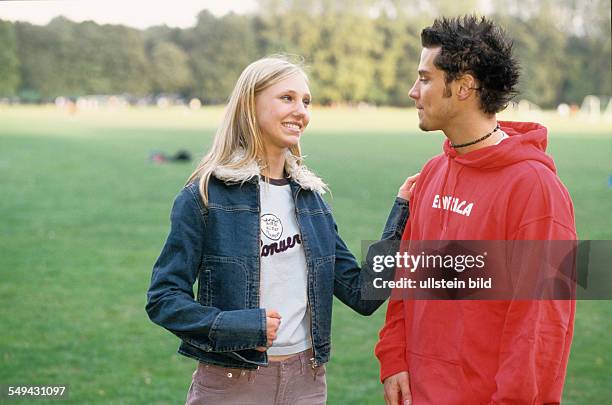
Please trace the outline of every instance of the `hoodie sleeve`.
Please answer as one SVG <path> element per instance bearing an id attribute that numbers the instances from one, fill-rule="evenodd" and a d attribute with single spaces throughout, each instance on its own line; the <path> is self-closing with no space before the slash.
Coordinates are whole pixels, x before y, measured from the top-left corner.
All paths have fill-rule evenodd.
<path id="1" fill-rule="evenodd" d="M 501 338 L 500 361 L 495 379 L 497 388 L 489 403 L 491 405 L 529 404 L 539 404 L 543 403 L 558 404 L 561 398 L 572 337 L 575 308 L 575 301 L 548 300 L 550 301 L 513 301 L 509 306 Z"/>
<path id="2" fill-rule="evenodd" d="M 406 350 L 408 346 L 408 338 L 406 335 L 406 315 L 408 312 L 405 305 L 412 305 L 411 301 L 401 299 L 402 294 L 398 294 L 398 298 L 394 299 L 392 294 L 387 307 L 385 323 L 379 333 L 379 339 L 375 347 L 375 354 L 380 363 L 380 379 L 384 384 L 384 380 L 393 375 L 403 371 L 408 371 L 408 363 L 406 354 Z M 425 164 L 421 171 L 421 175 L 416 183 L 409 203 L 412 208 L 417 206 L 421 188 L 426 179 L 435 160 L 435 158 Z M 403 241 L 407 241 L 411 239 L 411 225 L 414 213 L 407 220 L 401 239 Z"/>
<path id="3" fill-rule="evenodd" d="M 390 300 L 387 309 L 385 323 L 379 334 L 379 340 L 375 348 L 375 354 L 379 361 L 381 366 L 380 377 L 381 382 L 393 375 L 403 371 L 408 371 L 408 366 L 405 354 L 407 345 L 405 332 L 404 309 L 404 302 L 401 300 Z"/>
<path id="4" fill-rule="evenodd" d="M 560 403 L 572 339 L 575 310 L 575 301 L 570 299 L 562 300 L 519 300 L 510 302 L 506 315 L 501 337 L 499 357 L 499 366 L 495 379 L 497 388 L 489 403 L 490 405 L 513 404 Z M 556 188 L 553 183 L 552 187 L 535 187 L 528 200 L 517 230 L 512 239 L 524 241 L 549 240 L 576 240 L 572 204 L 564 187 Z M 535 252 L 531 254 L 523 250 L 517 254 L 524 259 L 528 256 L 533 257 L 544 257 L 548 254 L 555 255 L 559 252 Z M 533 266 L 512 266 L 524 270 L 536 271 Z M 549 246 L 553 249 L 554 244 L 533 243 L 533 246 Z M 522 243 L 523 248 L 532 245 Z"/>
<path id="5" fill-rule="evenodd" d="M 408 371 L 408 365 L 406 355 L 407 341 L 405 323 L 405 316 L 406 312 L 404 306 L 406 303 L 401 299 L 395 299 L 391 298 L 388 304 L 384 326 L 379 333 L 379 340 L 376 345 L 375 350 L 375 354 L 380 363 L 380 379 L 383 383 L 386 378 L 403 371 Z M 410 236 L 410 217 L 401 240 L 409 240 Z"/>

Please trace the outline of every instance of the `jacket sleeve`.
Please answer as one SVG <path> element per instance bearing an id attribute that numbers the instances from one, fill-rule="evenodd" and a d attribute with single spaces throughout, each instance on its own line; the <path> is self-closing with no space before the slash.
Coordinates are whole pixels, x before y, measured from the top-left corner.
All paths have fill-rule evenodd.
<path id="1" fill-rule="evenodd" d="M 572 338 L 575 310 L 575 301 L 570 299 L 560 300 L 526 300 L 510 302 L 502 332 L 499 356 L 499 365 L 495 379 L 497 388 L 489 403 L 491 405 L 548 403 L 558 404 L 561 398 Z M 518 231 L 515 240 L 574 240 L 576 236 L 573 228 L 561 224 L 548 216 L 524 224 Z M 539 251 L 535 254 L 541 257 L 547 253 Z M 534 247 L 548 245 L 534 243 Z M 527 252 L 520 252 L 519 256 L 525 256 Z"/>
<path id="2" fill-rule="evenodd" d="M 382 292 L 384 297 L 379 297 L 381 292 L 377 292 L 369 299 L 362 299 L 363 289 L 369 286 L 374 277 L 382 276 L 372 271 L 370 260 L 366 260 L 365 266 L 360 267 L 357 261 L 339 235 L 335 222 L 334 227 L 336 234 L 336 254 L 334 268 L 334 295 L 345 304 L 362 315 L 370 315 L 376 311 L 388 297 L 390 291 Z M 387 220 L 382 236 L 381 241 L 369 248 L 367 258 L 371 257 L 376 252 L 391 250 L 395 244 L 391 241 L 399 241 L 409 215 L 408 201 L 398 197 L 395 201 Z"/>
<path id="3" fill-rule="evenodd" d="M 205 218 L 206 212 L 194 191 L 186 186 L 175 199 L 171 214 L 171 229 L 161 253 L 154 266 L 150 285 L 147 295 L 146 313 L 153 322 L 165 328 L 189 344 L 206 351 L 221 352 L 255 348 L 266 345 L 266 322 L 264 309 L 253 309 L 222 311 L 218 308 L 204 306 L 194 300 L 193 287 L 201 266 L 203 251 L 203 237 L 205 230 Z"/>

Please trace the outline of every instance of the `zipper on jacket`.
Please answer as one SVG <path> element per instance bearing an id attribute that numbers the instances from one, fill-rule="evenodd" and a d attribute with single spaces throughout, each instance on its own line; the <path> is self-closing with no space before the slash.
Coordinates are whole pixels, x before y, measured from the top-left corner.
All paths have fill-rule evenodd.
<path id="1" fill-rule="evenodd" d="M 258 212 L 258 235 L 257 246 L 258 268 L 259 279 L 258 282 L 258 287 L 257 306 L 259 309 L 261 302 L 261 256 L 260 251 L 262 242 L 261 241 L 261 206 L 260 185 L 258 180 L 256 184 L 256 188 Z M 264 313 L 265 321 L 265 326 L 266 342 L 267 340 L 267 317 Z M 264 352 L 265 360 L 265 365 L 269 364 L 267 352 Z"/>
<path id="2" fill-rule="evenodd" d="M 316 358 L 316 354 L 315 343 L 313 333 L 313 312 L 310 300 L 309 288 L 310 284 L 310 272 L 308 264 L 308 259 L 306 256 L 307 283 L 307 307 L 310 313 L 309 316 L 311 344 L 312 344 L 313 357 L 310 359 L 312 368 L 315 369 L 318 365 Z M 305 256 L 307 255 L 307 251 L 306 246 L 304 235 L 302 231 L 299 219 L 297 204 L 297 197 L 299 193 L 300 189 L 298 189 L 294 197 L 294 209 L 295 213 L 296 221 L 302 242 Z"/>

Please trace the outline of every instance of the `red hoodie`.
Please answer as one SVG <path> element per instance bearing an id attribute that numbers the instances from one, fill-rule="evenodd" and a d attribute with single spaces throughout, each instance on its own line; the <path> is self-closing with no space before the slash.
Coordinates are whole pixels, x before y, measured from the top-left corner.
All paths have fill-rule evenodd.
<path id="1" fill-rule="evenodd" d="M 375 352 L 381 364 L 381 381 L 401 371 L 408 371 L 414 405 L 531 404 L 555 404 L 560 402 L 573 332 L 575 301 L 456 301 L 394 300 L 389 302 L 386 317 Z M 424 166 L 410 201 L 411 213 L 402 240 L 575 240 L 576 236 L 572 203 L 569 194 L 557 175 L 552 158 L 545 153 L 547 141 L 547 129 L 535 123 L 499 122 L 501 128 L 509 137 L 498 144 L 460 155 L 445 141 L 443 155 L 436 156 Z"/>

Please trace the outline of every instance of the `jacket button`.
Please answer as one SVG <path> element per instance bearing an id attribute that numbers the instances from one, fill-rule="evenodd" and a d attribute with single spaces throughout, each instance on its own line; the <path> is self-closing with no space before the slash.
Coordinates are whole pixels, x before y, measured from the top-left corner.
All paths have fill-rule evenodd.
<path id="1" fill-rule="evenodd" d="M 227 372 L 227 377 L 230 378 L 234 377 L 233 376 L 233 375 L 230 371 L 228 374 Z"/>

